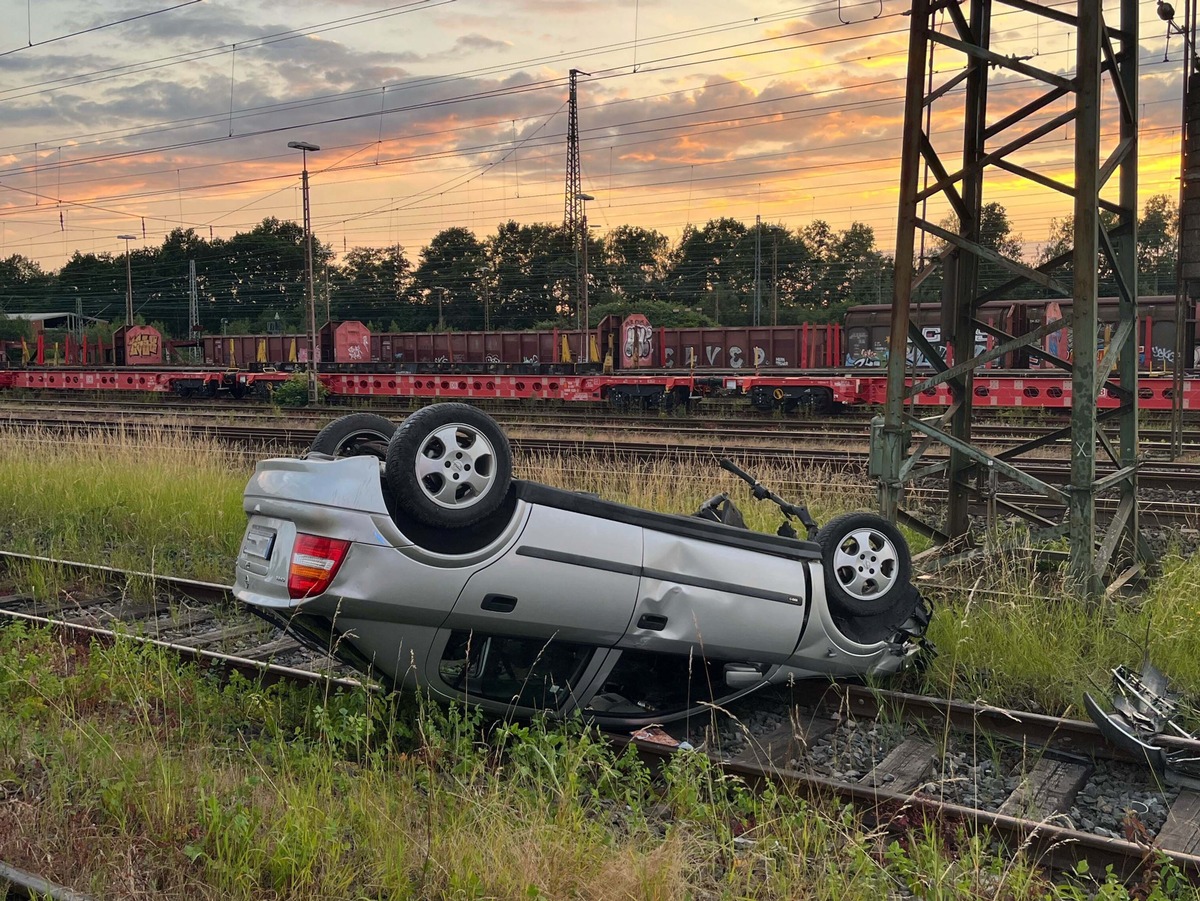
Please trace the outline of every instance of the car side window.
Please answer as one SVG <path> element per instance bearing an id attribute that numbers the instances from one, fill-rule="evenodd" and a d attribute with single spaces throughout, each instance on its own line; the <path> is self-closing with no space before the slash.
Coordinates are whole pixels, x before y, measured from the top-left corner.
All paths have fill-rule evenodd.
<path id="1" fill-rule="evenodd" d="M 629 716 L 641 713 L 653 715 L 686 710 L 704 703 L 711 703 L 732 692 L 726 681 L 726 665 L 751 668 L 751 664 L 736 664 L 731 661 L 705 658 L 695 655 L 681 655 L 625 650 L 600 688 L 589 703 L 587 711 L 597 716 Z"/>
<path id="2" fill-rule="evenodd" d="M 535 639 L 486 634 L 464 630 L 457 630 L 451 633 L 439 664 L 439 674 L 445 685 L 469 697 L 483 698 L 522 707 L 558 709 L 565 703 L 595 650 L 593 646 L 542 638 Z"/>

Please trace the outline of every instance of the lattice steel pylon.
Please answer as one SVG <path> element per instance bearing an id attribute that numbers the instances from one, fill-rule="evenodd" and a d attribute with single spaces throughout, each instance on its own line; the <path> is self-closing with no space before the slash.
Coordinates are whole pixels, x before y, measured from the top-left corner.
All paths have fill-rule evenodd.
<path id="1" fill-rule="evenodd" d="M 564 228 L 569 234 L 576 235 L 581 219 L 582 201 L 578 198 L 582 192 L 578 126 L 577 77 L 581 74 L 588 74 L 572 68 L 569 72 L 568 121 L 567 144 L 566 185 L 564 216 Z"/>
<path id="2" fill-rule="evenodd" d="M 1138 10 L 1136 0 L 1119 0 L 1119 28 L 1105 23 L 1102 0 L 1078 0 L 1075 13 L 1026 0 L 912 0 L 890 349 L 887 363 L 888 389 L 884 419 L 873 443 L 872 471 L 879 477 L 880 511 L 942 541 L 970 537 L 970 505 L 988 494 L 991 505 L 1026 518 L 1043 535 L 1069 535 L 1071 577 L 1080 590 L 1092 596 L 1134 577 L 1151 557 L 1138 526 L 1136 259 Z M 1071 425 L 1052 434 L 998 450 L 977 445 L 970 434 L 978 380 L 985 365 L 1031 349 L 1043 360 L 1071 374 Z M 983 245 L 980 230 L 987 176 L 996 171 L 1010 183 L 1015 175 L 1031 188 L 1063 193 L 1074 200 L 1074 249 L 1034 268 Z M 991 49 L 993 6 L 1074 31 L 1076 69 L 1073 76 L 1036 65 L 1036 56 L 1006 56 Z M 981 305 L 1029 282 L 1071 302 L 1071 311 L 1017 337 L 979 314 Z M 904 510 L 905 488 L 916 479 L 944 476 L 950 492 L 945 522 L 937 527 Z M 912 301 L 916 289 L 940 267 L 943 275 L 940 348 L 914 325 Z M 1074 123 L 1074 183 L 1038 169 L 1043 139 Z M 1054 485 L 1026 469 L 1030 452 L 1064 440 L 1070 441 L 1071 473 L 1069 486 Z M 1119 296 L 1119 316 L 1109 339 L 1098 343 L 1097 296 L 1099 258 L 1111 265 Z M 994 496 L 997 479 L 1014 480 L 1063 507 L 1060 521 Z M 991 79 L 1033 82 L 1036 96 L 1008 103 L 1004 115 L 988 121 L 988 90 Z M 954 400 L 943 415 L 924 418 L 904 406 L 922 392 L 944 383 Z M 961 101 L 951 112 L 962 124 L 961 141 L 945 141 L 947 115 L 924 121 L 927 107 Z M 1120 495 L 1115 516 L 1098 537 L 1095 496 L 1105 490 Z M 941 252 L 918 271 L 913 255 L 918 231 L 943 243 Z M 1119 124 L 1119 133 L 1102 160 L 1101 121 L 1102 98 Z M 908 344 L 934 367 L 928 377 L 906 374 Z M 1069 329 L 1074 353 L 1051 353 L 1042 341 Z M 980 264 L 1004 271 L 1008 281 L 980 289 Z M 952 212 L 957 228 L 930 222 L 928 203 Z M 925 86 L 926 65 L 935 45 L 942 82 Z M 1111 471 L 1097 476 L 1097 447 L 1112 463 Z M 939 443 L 949 449 L 948 458 L 932 461 L 925 454 Z M 1048 108 L 1064 97 L 1070 106 L 1055 116 Z M 923 163 L 932 177 L 925 188 L 919 183 Z M 1117 426 L 1117 444 L 1104 432 L 1107 423 Z M 1072 282 L 1054 275 L 1069 263 Z M 1099 211 L 1111 213 L 1113 224 L 1106 228 Z"/>
<path id="3" fill-rule="evenodd" d="M 568 122 L 567 145 L 566 187 L 564 217 L 564 233 L 570 236 L 574 248 L 575 264 L 575 303 L 581 329 L 587 328 L 582 319 L 582 276 L 580 247 L 587 235 L 582 235 L 583 221 L 583 199 L 579 145 L 577 86 L 577 76 L 590 74 L 573 68 L 569 72 Z"/>

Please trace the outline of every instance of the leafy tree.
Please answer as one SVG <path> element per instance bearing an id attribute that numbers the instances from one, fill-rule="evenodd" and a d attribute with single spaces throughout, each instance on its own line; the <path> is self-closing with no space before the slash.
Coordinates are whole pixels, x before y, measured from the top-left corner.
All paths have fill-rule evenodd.
<path id="1" fill-rule="evenodd" d="M 43 271 L 39 264 L 19 254 L 14 254 L 0 261 L 0 309 L 23 312 L 48 311 L 47 304 L 52 303 L 52 295 L 53 279 L 51 275 Z"/>
<path id="2" fill-rule="evenodd" d="M 635 226 L 621 225 L 609 232 L 602 243 L 598 254 L 592 254 L 589 244 L 589 269 L 594 258 L 599 275 L 596 280 L 600 304 L 625 300 L 646 300 L 662 296 L 665 290 L 664 281 L 668 259 L 669 239 L 660 232 Z"/>
<path id="3" fill-rule="evenodd" d="M 1140 293 L 1151 295 L 1175 292 L 1179 220 L 1177 204 L 1165 194 L 1157 194 L 1147 199 L 1138 227 L 1138 248 L 1137 255 Z"/>
<path id="4" fill-rule="evenodd" d="M 489 266 L 486 246 L 468 228 L 454 227 L 439 232 L 421 252 L 421 258 L 412 280 L 412 293 L 421 295 L 434 319 L 427 326 L 437 321 L 437 303 L 441 303 L 443 321 L 446 327 L 461 330 L 477 330 L 485 328 L 485 304 L 490 304 L 491 285 L 489 281 Z"/>
<path id="5" fill-rule="evenodd" d="M 487 244 L 494 287 L 491 316 L 493 328 L 527 328 L 541 320 L 558 318 L 567 323 L 576 315 L 574 248 L 571 235 L 560 226 L 544 224 L 521 225 L 511 220 L 500 225 L 496 234 Z"/>
<path id="6" fill-rule="evenodd" d="M 1035 261 L 1036 266 L 1043 266 L 1062 254 L 1069 253 L 1074 246 L 1074 225 L 1073 216 L 1067 216 L 1060 219 L 1052 219 L 1049 239 L 1042 247 Z M 1106 255 L 1102 251 L 1097 258 L 1099 293 L 1111 295 L 1117 292 L 1112 268 Z M 1069 258 L 1049 272 L 1065 285 L 1070 285 L 1073 279 L 1073 261 Z M 1117 226 L 1116 216 L 1108 210 L 1101 210 L 1100 215 L 1101 221 L 1105 229 L 1111 231 Z M 1038 293 L 1048 293 L 1037 287 Z"/>
<path id="7" fill-rule="evenodd" d="M 726 217 L 709 221 L 701 230 L 689 225 L 685 229 L 679 245 L 672 255 L 668 283 L 673 299 L 689 299 L 717 322 L 726 324 L 749 321 L 748 302 L 752 302 L 754 249 L 753 233 L 739 220 Z"/>
<path id="8" fill-rule="evenodd" d="M 308 322 L 304 233 L 301 225 L 271 217 L 264 220 L 248 233 L 241 233 L 213 248 L 221 255 L 225 265 L 222 270 L 210 273 L 214 305 L 218 311 L 224 310 L 224 319 L 244 318 L 265 324 L 277 311 L 286 310 L 300 322 Z M 332 258 L 332 249 L 313 238 L 313 272 L 322 270 Z"/>
<path id="9" fill-rule="evenodd" d="M 69 291 L 81 300 L 84 314 L 98 318 L 123 323 L 125 310 L 126 276 L 123 256 L 119 264 L 109 253 L 96 254 L 75 251 L 58 273 L 58 284 L 65 295 Z"/>
<path id="10" fill-rule="evenodd" d="M 32 331 L 28 320 L 16 318 L 12 318 L 0 313 L 0 340 L 19 340 L 23 338 L 28 339 L 32 338 Z"/>
<path id="11" fill-rule="evenodd" d="M 627 300 L 604 302 L 590 308 L 591 313 L 590 317 L 594 326 L 609 315 L 617 315 L 623 318 L 636 312 L 645 315 L 653 327 L 709 327 L 715 325 L 710 317 L 695 308 L 673 304 L 669 301 L 653 300 L 638 301 L 631 299 Z"/>
<path id="12" fill-rule="evenodd" d="M 357 247 L 350 250 L 335 275 L 336 303 L 331 302 L 336 318 L 366 321 L 374 317 L 389 317 L 395 315 L 398 308 L 407 302 L 407 294 L 412 280 L 410 263 L 399 244 L 383 248 Z"/>
<path id="13" fill-rule="evenodd" d="M 876 248 L 874 232 L 870 226 L 857 222 L 841 232 L 835 232 L 824 220 L 815 220 L 799 232 L 798 240 L 803 250 L 798 256 L 793 276 L 797 284 L 797 300 L 802 306 L 789 321 L 828 321 L 851 304 L 887 302 L 891 293 L 891 260 Z"/>

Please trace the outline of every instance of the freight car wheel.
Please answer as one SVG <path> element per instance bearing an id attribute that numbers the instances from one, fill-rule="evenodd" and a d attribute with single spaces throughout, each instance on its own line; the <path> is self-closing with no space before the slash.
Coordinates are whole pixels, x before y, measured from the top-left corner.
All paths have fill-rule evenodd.
<path id="1" fill-rule="evenodd" d="M 406 418 L 389 441 L 386 460 L 385 476 L 399 506 L 427 525 L 443 527 L 460 527 L 472 525 L 495 511 L 504 500 L 511 482 L 512 458 L 508 439 L 497 423 L 483 412 L 466 404 L 444 403 L 424 408 Z"/>
<path id="2" fill-rule="evenodd" d="M 888 611 L 909 592 L 912 572 L 911 555 L 905 539 L 896 526 L 877 515 L 859 512 L 841 515 L 831 520 L 818 531 L 815 541 L 821 546 L 826 595 L 830 608 L 836 612 L 855 617 L 870 616 Z"/>
<path id="3" fill-rule="evenodd" d="M 397 429 L 396 423 L 381 416 L 370 413 L 355 413 L 340 417 L 326 425 L 318 434 L 310 446 L 309 451 L 323 453 L 335 457 L 374 456 L 382 460 L 386 458 L 388 442 Z"/>
<path id="4" fill-rule="evenodd" d="M 625 390 L 618 388 L 613 388 L 608 395 L 609 403 L 612 409 L 617 412 L 629 412 L 632 407 L 632 399 Z"/>

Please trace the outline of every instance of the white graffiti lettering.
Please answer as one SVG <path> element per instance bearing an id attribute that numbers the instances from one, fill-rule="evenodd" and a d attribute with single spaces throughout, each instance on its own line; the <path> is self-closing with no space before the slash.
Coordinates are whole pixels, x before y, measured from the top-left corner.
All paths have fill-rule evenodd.
<path id="1" fill-rule="evenodd" d="M 754 368 L 762 367 L 767 361 L 767 353 L 765 349 L 755 346 L 753 349 Z"/>
<path id="2" fill-rule="evenodd" d="M 499 364 L 501 361 L 498 355 L 489 353 L 485 355 L 485 359 L 484 362 L 490 364 Z"/>
<path id="3" fill-rule="evenodd" d="M 743 356 L 743 352 L 741 348 L 736 346 L 731 346 L 728 351 L 729 366 L 735 369 L 739 369 L 743 367 L 745 363 Z"/>
<path id="4" fill-rule="evenodd" d="M 360 361 L 363 357 L 363 351 L 358 345 L 351 345 L 347 347 L 347 354 L 350 359 L 354 361 Z"/>
<path id="5" fill-rule="evenodd" d="M 647 324 L 639 323 L 631 323 L 626 330 L 623 351 L 625 358 L 629 360 L 637 359 L 641 360 L 651 356 L 653 349 L 653 328 Z"/>
<path id="6" fill-rule="evenodd" d="M 719 346 L 714 345 L 710 345 L 705 348 L 705 352 L 709 366 L 715 365 L 716 360 L 724 349 Z"/>
<path id="7" fill-rule="evenodd" d="M 664 350 L 664 364 L 666 368 L 673 368 L 675 364 L 674 359 L 674 355 L 675 349 L 672 347 L 666 347 Z"/>
<path id="8" fill-rule="evenodd" d="M 786 358 L 782 357 L 776 357 L 774 363 L 775 366 L 782 367 L 786 367 L 791 366 L 789 362 Z"/>

